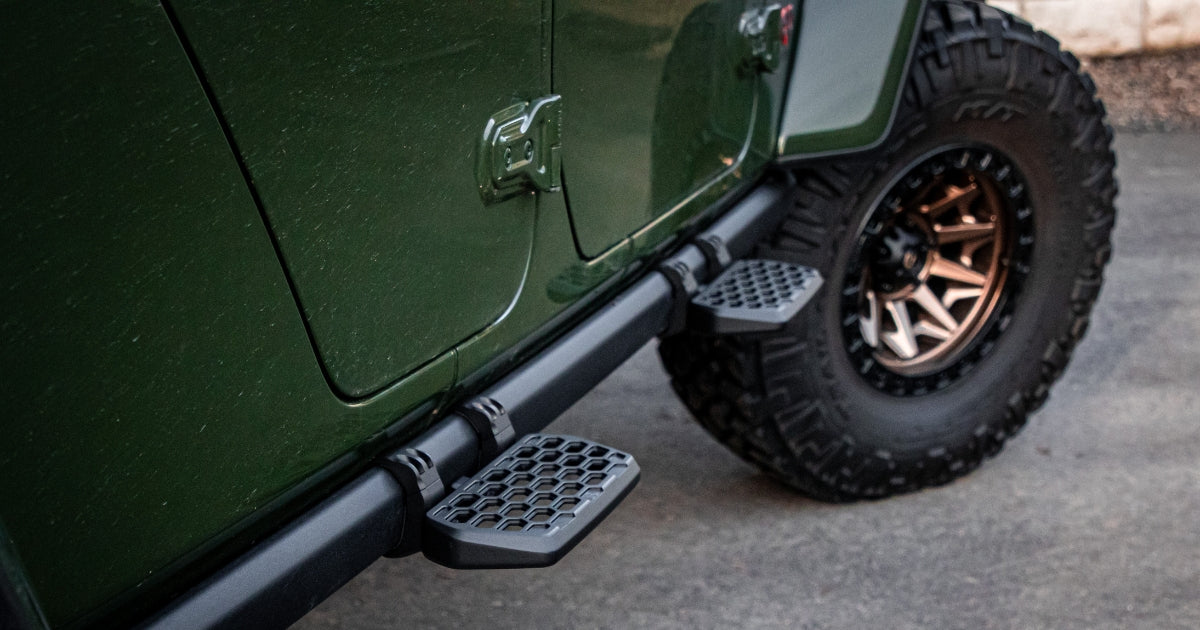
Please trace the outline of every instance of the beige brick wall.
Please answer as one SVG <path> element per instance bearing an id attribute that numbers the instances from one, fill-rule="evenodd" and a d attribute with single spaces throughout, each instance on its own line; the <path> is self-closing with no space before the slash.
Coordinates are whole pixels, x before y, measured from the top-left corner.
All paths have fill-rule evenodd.
<path id="1" fill-rule="evenodd" d="M 1048 31 L 1063 42 L 1064 46 L 1079 54 L 1094 55 L 1113 55 L 1143 50 L 1175 48 L 1200 45 L 1200 0 L 991 0 L 990 4 L 1022 16 L 1039 28 Z"/>

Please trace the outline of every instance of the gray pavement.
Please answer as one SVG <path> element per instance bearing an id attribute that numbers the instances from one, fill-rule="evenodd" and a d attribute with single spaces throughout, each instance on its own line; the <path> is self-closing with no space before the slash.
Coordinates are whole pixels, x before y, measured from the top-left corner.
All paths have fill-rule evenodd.
<path id="1" fill-rule="evenodd" d="M 444 569 L 421 557 L 379 561 L 298 623 L 298 628 L 527 628 L 608 627 L 697 628 L 1200 628 L 1200 279 L 1200 135 L 1119 136 L 1120 199 L 1115 256 L 1087 338 L 1047 404 L 1000 456 L 953 485 L 879 502 L 832 506 L 800 498 L 731 455 L 694 424 L 669 388 L 651 344 L 551 426 L 550 431 L 581 434 L 635 453 L 643 468 L 643 481 L 621 507 L 558 565 L 549 569 L 469 572 Z"/>

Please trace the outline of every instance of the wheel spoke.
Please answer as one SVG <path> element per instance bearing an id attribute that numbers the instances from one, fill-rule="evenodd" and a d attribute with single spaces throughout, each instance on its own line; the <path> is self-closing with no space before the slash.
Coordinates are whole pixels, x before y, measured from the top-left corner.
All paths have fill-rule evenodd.
<path id="1" fill-rule="evenodd" d="M 913 329 L 915 334 L 931 337 L 940 341 L 948 340 L 952 336 L 952 332 L 944 329 L 931 322 L 924 320 L 920 320 L 914 325 Z"/>
<path id="2" fill-rule="evenodd" d="M 945 225 L 935 224 L 933 228 L 938 245 L 969 241 L 978 241 L 982 244 L 991 241 L 995 233 L 995 223 L 990 222 L 986 223 L 965 223 L 958 225 Z"/>
<path id="3" fill-rule="evenodd" d="M 867 314 L 864 315 L 860 314 L 860 327 L 865 342 L 872 347 L 878 348 L 879 343 L 880 321 L 880 314 L 878 300 L 874 291 L 866 291 L 867 305 Z"/>
<path id="4" fill-rule="evenodd" d="M 918 353 L 918 347 L 913 327 L 908 314 L 906 306 L 903 300 L 892 300 L 887 302 L 885 306 L 896 326 L 896 330 L 882 334 L 881 338 L 900 358 L 905 360 L 915 358 Z"/>
<path id="5" fill-rule="evenodd" d="M 969 214 L 969 205 L 979 196 L 981 192 L 977 184 L 973 183 L 965 187 L 959 187 L 951 185 L 946 186 L 946 196 L 941 199 L 930 204 L 919 206 L 919 212 L 936 218 L 951 209 L 957 208 L 963 214 Z"/>
<path id="6" fill-rule="evenodd" d="M 961 247 L 960 260 L 963 264 L 969 267 L 973 264 L 975 254 L 979 249 L 993 240 L 989 238 L 963 242 Z"/>
<path id="7" fill-rule="evenodd" d="M 930 256 L 930 271 L 931 275 L 980 287 L 984 286 L 986 279 L 985 275 L 958 263 L 946 259 L 935 253 Z"/>
<path id="8" fill-rule="evenodd" d="M 982 288 L 974 287 L 954 287 L 946 290 L 942 297 L 942 305 L 949 308 L 959 301 L 965 299 L 982 297 L 983 293 Z"/>
<path id="9" fill-rule="evenodd" d="M 921 308 L 931 315 L 943 326 L 950 331 L 956 330 L 960 324 L 947 309 L 929 287 L 927 284 L 921 284 L 913 293 L 911 297 Z"/>

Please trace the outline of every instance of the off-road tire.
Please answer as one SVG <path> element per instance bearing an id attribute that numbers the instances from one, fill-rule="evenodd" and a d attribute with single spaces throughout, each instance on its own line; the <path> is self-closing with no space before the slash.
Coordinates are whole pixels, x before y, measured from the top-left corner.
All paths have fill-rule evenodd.
<path id="1" fill-rule="evenodd" d="M 976 468 L 1025 425 L 1028 414 L 1042 405 L 1085 331 L 1110 253 L 1110 233 L 1115 221 L 1112 136 L 1092 81 L 1054 39 L 1006 13 L 970 0 L 938 0 L 929 6 L 890 137 L 869 155 L 797 167 L 794 208 L 774 235 L 759 245 L 758 256 L 814 266 L 826 279 L 821 291 L 784 332 L 769 335 L 712 337 L 685 333 L 661 340 L 660 353 L 676 391 L 701 424 L 734 452 L 807 495 L 831 502 L 878 498 L 946 483 Z M 1005 156 L 1022 175 L 1010 181 L 1012 200 L 1026 194 L 1032 215 L 1019 209 L 1030 233 L 1019 235 L 1026 259 L 1013 261 L 1013 280 L 983 334 L 949 366 L 929 376 L 893 375 L 866 360 L 853 332 L 857 324 L 847 278 L 869 218 L 902 176 L 928 156 L 957 146 Z"/>

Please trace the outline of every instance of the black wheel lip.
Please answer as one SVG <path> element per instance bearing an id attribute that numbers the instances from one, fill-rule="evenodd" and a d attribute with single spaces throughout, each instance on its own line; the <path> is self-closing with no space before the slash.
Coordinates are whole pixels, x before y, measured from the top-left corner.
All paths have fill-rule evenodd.
<path id="1" fill-rule="evenodd" d="M 920 154 L 909 162 L 912 166 L 900 170 L 871 202 L 870 208 L 858 225 L 842 279 L 839 318 L 842 330 L 843 346 L 854 369 L 867 384 L 885 394 L 902 397 L 926 395 L 946 388 L 959 381 L 993 350 L 1000 335 L 1008 326 L 1026 278 L 1029 274 L 1035 238 L 1034 221 L 1036 213 L 1030 194 L 1028 181 L 1015 160 L 999 148 L 982 141 L 960 141 L 940 144 Z M 996 308 L 972 341 L 958 353 L 958 359 L 949 365 L 928 374 L 912 376 L 892 371 L 875 359 L 873 349 L 862 337 L 859 321 L 859 284 L 863 267 L 863 249 L 873 235 L 866 231 L 878 214 L 885 211 L 885 205 L 899 186 L 917 170 L 936 158 L 959 151 L 982 152 L 993 155 L 993 164 L 978 170 L 987 172 L 1006 165 L 1011 170 L 1001 178 L 993 176 L 1008 204 L 1013 230 L 1011 249 L 1008 253 L 1008 272 Z"/>

